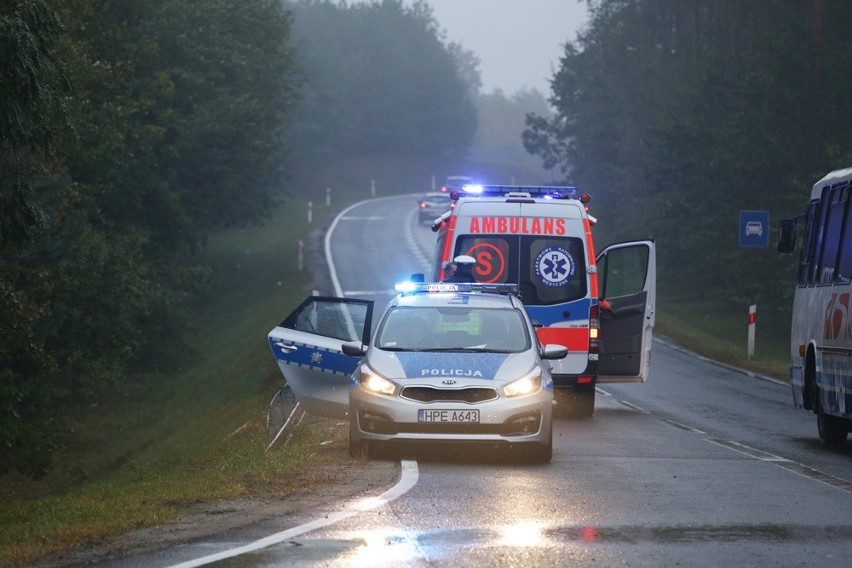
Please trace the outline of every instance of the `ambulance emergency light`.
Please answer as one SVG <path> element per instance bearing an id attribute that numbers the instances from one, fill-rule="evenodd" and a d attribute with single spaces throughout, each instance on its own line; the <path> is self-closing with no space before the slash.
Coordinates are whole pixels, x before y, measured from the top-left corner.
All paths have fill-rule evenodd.
<path id="1" fill-rule="evenodd" d="M 580 194 L 575 186 L 531 186 L 509 185 L 490 185 L 466 184 L 459 190 L 453 190 L 450 194 L 451 200 L 456 201 L 462 197 L 486 196 L 493 197 L 518 197 L 522 196 L 526 197 L 552 199 L 576 199 L 587 204 L 591 197 L 587 194 Z"/>

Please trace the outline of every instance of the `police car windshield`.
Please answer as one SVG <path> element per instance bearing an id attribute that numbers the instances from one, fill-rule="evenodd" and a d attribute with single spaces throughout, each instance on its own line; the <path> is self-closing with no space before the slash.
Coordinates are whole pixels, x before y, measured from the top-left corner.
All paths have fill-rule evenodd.
<path id="1" fill-rule="evenodd" d="M 516 309 L 476 308 L 461 306 L 417 307 L 409 306 L 392 308 L 387 314 L 378 331 L 375 344 L 378 348 L 391 351 L 481 351 L 511 353 L 524 351 L 530 348 L 530 340 L 522 315 Z"/>

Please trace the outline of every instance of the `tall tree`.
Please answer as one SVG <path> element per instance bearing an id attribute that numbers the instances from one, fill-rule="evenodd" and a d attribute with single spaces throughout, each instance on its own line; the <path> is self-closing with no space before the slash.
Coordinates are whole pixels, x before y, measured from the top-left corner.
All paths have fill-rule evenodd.
<path id="1" fill-rule="evenodd" d="M 291 138 L 307 151 L 328 155 L 355 155 L 363 153 L 407 154 L 413 156 L 464 156 L 472 139 L 476 124 L 476 112 L 471 92 L 479 78 L 474 71 L 475 61 L 456 46 L 444 43 L 429 6 L 420 1 L 407 8 L 398 0 L 349 5 L 327 1 L 306 0 L 294 3 L 296 36 L 308 79 Z"/>
<path id="2" fill-rule="evenodd" d="M 788 278 L 765 278 L 788 270 L 787 261 L 768 251 L 742 251 L 736 244 L 737 216 L 739 209 L 768 209 L 775 219 L 801 208 L 808 186 L 824 172 L 846 164 L 835 159 L 850 154 L 848 127 L 852 112 L 842 101 L 850 80 L 848 43 L 841 39 L 852 12 L 851 4 L 837 0 L 792 3 L 781 0 L 602 0 L 591 2 L 592 23 L 575 43 L 569 43 L 552 82 L 552 102 L 558 113 L 552 118 L 531 116 L 524 136 L 527 149 L 540 156 L 548 167 L 560 167 L 578 184 L 593 192 L 595 208 L 604 208 L 598 230 L 613 240 L 643 234 L 657 237 L 663 287 L 693 289 L 710 281 L 720 283 L 703 289 L 718 300 L 771 298 L 784 308 Z M 826 67 L 819 88 L 812 79 L 815 53 Z M 746 274 L 735 280 L 720 278 L 720 274 Z M 832 116 L 832 124 L 820 125 L 819 116 Z"/>

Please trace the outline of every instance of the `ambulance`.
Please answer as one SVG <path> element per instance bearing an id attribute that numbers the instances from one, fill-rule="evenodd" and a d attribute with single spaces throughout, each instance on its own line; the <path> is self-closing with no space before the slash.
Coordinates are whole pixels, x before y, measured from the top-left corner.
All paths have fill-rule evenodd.
<path id="1" fill-rule="evenodd" d="M 539 186 L 469 185 L 450 193 L 455 206 L 434 221 L 431 227 L 437 234 L 432 276 L 435 281 L 443 281 L 447 264 L 461 254 L 475 258 L 474 278 L 479 283 L 513 283 L 518 285 L 521 299 L 534 322 L 540 345 L 555 344 L 566 346 L 570 352 L 564 359 L 553 361 L 553 380 L 560 415 L 582 417 L 594 414 L 596 384 L 608 382 L 644 382 L 648 377 L 655 312 L 656 277 L 655 245 L 652 239 L 613 244 L 596 253 L 591 231 L 597 220 L 588 213 L 589 196 L 572 187 Z"/>

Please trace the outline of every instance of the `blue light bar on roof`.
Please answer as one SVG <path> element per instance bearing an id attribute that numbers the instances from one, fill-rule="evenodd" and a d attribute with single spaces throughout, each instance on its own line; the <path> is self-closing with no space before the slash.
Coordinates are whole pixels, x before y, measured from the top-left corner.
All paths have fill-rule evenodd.
<path id="1" fill-rule="evenodd" d="M 459 193 L 460 197 L 473 195 L 486 196 L 507 196 L 512 193 L 520 193 L 529 194 L 530 197 L 539 197 L 555 199 L 579 199 L 579 194 L 577 188 L 570 186 L 531 186 L 509 185 L 464 185 Z"/>
<path id="2" fill-rule="evenodd" d="M 518 294 L 518 285 L 513 283 L 493 284 L 469 283 L 418 283 L 407 281 L 395 284 L 395 290 L 404 294 L 429 293 L 452 293 L 471 292 L 504 294 Z"/>

